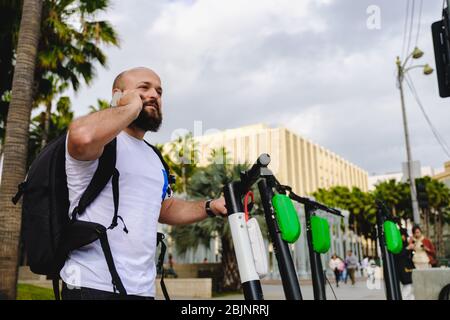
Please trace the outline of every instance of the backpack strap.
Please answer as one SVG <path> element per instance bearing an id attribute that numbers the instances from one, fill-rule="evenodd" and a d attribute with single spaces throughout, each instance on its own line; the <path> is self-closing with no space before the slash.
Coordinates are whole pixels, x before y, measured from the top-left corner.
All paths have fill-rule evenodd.
<path id="1" fill-rule="evenodd" d="M 116 148 L 117 142 L 115 137 L 111 142 L 106 145 L 102 154 L 99 160 L 98 166 L 88 186 L 82 195 L 77 206 L 74 209 L 72 213 L 72 223 L 76 221 L 77 215 L 82 215 L 86 209 L 97 197 L 105 187 L 111 178 L 114 204 L 114 213 L 110 227 L 107 229 L 112 229 L 118 225 L 117 221 L 119 217 L 124 225 L 124 232 L 129 233 L 122 218 L 118 215 L 119 199 L 119 178 L 120 174 L 116 167 Z M 100 242 L 110 274 L 111 274 L 114 291 L 118 290 L 121 295 L 128 295 L 119 276 L 115 266 L 107 236 L 106 229 L 105 230 L 97 231 Z M 59 285 L 56 292 L 54 285 L 55 297 L 57 292 L 59 297 Z"/>
<path id="2" fill-rule="evenodd" d="M 147 145 L 153 149 L 153 150 L 157 155 L 160 159 L 166 171 L 168 172 L 170 171 L 169 168 L 168 164 L 167 164 L 158 148 L 155 146 L 151 144 L 144 139 L 144 141 Z"/>
<path id="3" fill-rule="evenodd" d="M 98 166 L 96 171 L 88 186 L 82 195 L 77 206 L 74 209 L 72 213 L 72 219 L 76 219 L 77 215 L 82 215 L 87 207 L 93 202 L 105 187 L 115 172 L 115 171 L 119 172 L 115 169 L 116 161 L 116 138 L 109 143 L 104 147 L 104 150 L 99 160 Z M 116 206 L 116 199 L 114 203 Z"/>
<path id="4" fill-rule="evenodd" d="M 156 153 L 163 165 L 167 173 L 169 188 L 168 186 L 168 191 L 169 197 L 172 193 L 172 189 L 171 191 L 170 185 L 175 183 L 176 181 L 176 179 L 174 175 L 170 174 L 170 170 L 169 166 L 165 160 L 164 159 L 159 149 L 146 141 L 145 139 L 144 141 L 145 143 L 152 148 L 155 153 Z"/>
<path id="5" fill-rule="evenodd" d="M 114 293 L 117 289 L 122 296 L 126 296 L 127 292 L 124 286 L 116 269 L 115 265 L 109 244 L 107 237 L 106 229 L 105 231 L 100 233 L 99 236 L 100 241 L 101 245 L 107 264 L 109 270 L 112 278 L 112 282 L 114 291 Z"/>
<path id="6" fill-rule="evenodd" d="M 124 222 L 122 217 L 118 215 L 119 201 L 119 178 L 120 174 L 116 167 L 116 138 L 104 147 L 103 155 L 99 159 L 98 167 L 88 186 L 82 195 L 80 199 L 77 207 L 75 207 L 72 213 L 72 220 L 76 220 L 77 215 L 81 216 L 89 205 L 93 202 L 105 187 L 111 178 L 112 186 L 114 206 L 114 215 L 110 227 L 107 229 L 114 229 L 118 224 L 117 222 L 119 218 L 124 226 L 123 231 L 127 233 L 129 232 Z"/>
<path id="7" fill-rule="evenodd" d="M 54 292 L 55 300 L 61 300 L 60 292 L 59 287 L 59 276 L 55 276 L 52 280 L 53 292 Z"/>
<path id="8" fill-rule="evenodd" d="M 12 201 L 15 206 L 17 203 L 23 195 L 25 191 L 26 185 L 26 180 L 25 180 L 18 185 L 18 190 L 14 197 L 13 195 Z"/>
<path id="9" fill-rule="evenodd" d="M 164 296 L 166 300 L 170 300 L 168 292 L 164 282 L 164 266 L 163 268 L 165 254 L 166 250 L 166 245 L 163 240 L 165 237 L 163 233 L 157 232 L 157 246 L 161 244 L 160 254 L 158 258 L 157 269 L 161 275 L 160 285 Z M 152 148 L 159 158 L 164 167 L 167 174 L 168 185 L 167 192 L 168 196 L 171 196 L 172 190 L 170 185 L 175 183 L 176 179 L 175 176 L 170 174 L 170 169 L 167 163 L 164 159 L 159 149 L 151 144 L 144 140 L 147 145 Z"/>
<path id="10" fill-rule="evenodd" d="M 82 215 L 88 206 L 92 203 L 105 187 L 111 178 L 112 186 L 114 206 L 114 214 L 111 225 L 108 229 L 112 229 L 118 225 L 117 220 L 120 218 L 124 225 L 124 232 L 129 233 L 122 218 L 118 215 L 119 199 L 119 178 L 120 174 L 116 167 L 116 138 L 105 146 L 103 153 L 99 160 L 98 166 L 91 181 L 79 200 L 78 206 L 73 209 L 72 216 L 72 221 L 76 221 L 77 215 Z M 99 238 L 101 245 L 112 279 L 114 291 L 118 290 L 121 295 L 127 295 L 126 291 L 116 269 L 107 237 L 106 230 L 103 232 L 99 232 Z M 158 261 L 158 268 L 162 269 L 161 285 L 164 296 L 166 300 L 170 300 L 166 287 L 164 283 L 163 263 L 166 250 L 166 246 L 163 240 L 165 236 L 161 233 L 157 233 L 157 245 L 161 242 L 161 252 Z M 170 184 L 175 182 L 175 177 L 169 174 L 169 167 L 158 149 L 144 140 L 144 142 L 152 148 L 158 156 L 162 163 L 167 173 L 169 185 L 168 190 L 171 194 Z M 59 301 L 59 277 L 53 281 L 53 286 L 55 294 L 55 298 Z"/>
<path id="11" fill-rule="evenodd" d="M 157 247 L 160 243 L 161 244 L 161 248 L 160 253 L 158 260 L 157 269 L 161 274 L 161 278 L 160 282 L 162 291 L 164 296 L 166 300 L 170 300 L 167 289 L 164 282 L 164 268 L 163 266 L 166 249 L 166 245 L 163 240 L 165 237 L 163 233 L 158 232 L 157 235 Z"/>
<path id="12" fill-rule="evenodd" d="M 111 276 L 114 292 L 119 291 L 120 295 L 124 296 L 128 295 L 126 291 L 116 269 L 107 236 L 107 228 L 99 223 L 79 220 L 76 220 L 67 225 L 63 233 L 62 245 L 58 249 L 58 259 L 56 269 L 57 271 L 54 278 L 57 282 L 59 278 L 59 272 L 64 264 L 66 258 L 71 251 L 82 247 L 95 241 L 99 240 L 101 245 L 102 250 Z M 59 286 L 55 286 L 55 281 L 54 282 L 55 299 L 58 299 L 59 293 Z"/>

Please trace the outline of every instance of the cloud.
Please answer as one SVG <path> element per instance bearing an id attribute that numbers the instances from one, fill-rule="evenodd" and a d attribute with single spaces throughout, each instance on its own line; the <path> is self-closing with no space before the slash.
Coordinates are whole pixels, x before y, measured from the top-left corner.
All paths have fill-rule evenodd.
<path id="1" fill-rule="evenodd" d="M 259 1 L 217 0 L 151 2 L 136 1 L 115 1 L 112 13 L 120 17 L 115 19 L 115 25 L 121 37 L 121 49 L 107 49 L 110 70 L 99 70 L 98 79 L 91 88 L 83 90 L 75 100 L 78 115 L 99 97 L 109 97 L 112 80 L 116 74 L 127 68 L 138 65 L 151 66 L 161 75 L 165 92 L 163 109 L 164 121 L 161 132 L 147 136 L 153 142 L 164 142 L 170 139 L 172 132 L 179 128 L 194 129 L 194 120 L 202 121 L 204 130 L 213 128 L 224 129 L 261 122 L 287 127 L 311 140 L 320 144 L 371 172 L 399 171 L 405 155 L 399 94 L 395 78 L 395 57 L 401 53 L 405 10 L 405 1 L 362 1 L 264 0 Z M 439 148 L 410 94 L 405 90 L 413 156 L 424 164 L 440 167 L 446 158 Z M 447 124 L 449 111 L 445 101 L 438 97 L 436 76 L 424 77 L 417 71 L 411 73 L 423 102 L 436 126 L 447 141 L 450 141 L 450 129 Z M 440 17 L 441 4 L 426 3 L 423 8 L 419 45 L 427 54 L 418 62 L 434 64 L 430 27 L 431 23 Z M 368 16 L 366 10 L 369 5 L 379 5 L 381 16 L 381 30 L 368 30 L 366 24 Z M 415 23 L 410 50 L 415 43 Z"/>

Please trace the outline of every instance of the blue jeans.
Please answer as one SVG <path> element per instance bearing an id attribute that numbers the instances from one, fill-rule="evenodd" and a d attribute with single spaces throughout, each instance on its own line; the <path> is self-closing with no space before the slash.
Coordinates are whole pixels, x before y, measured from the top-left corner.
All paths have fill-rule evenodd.
<path id="1" fill-rule="evenodd" d="M 61 294 L 62 300 L 154 300 L 154 297 L 147 297 L 131 295 L 125 296 L 121 296 L 120 294 L 111 292 L 88 288 L 83 287 L 70 289 L 68 288 L 66 283 L 62 281 L 62 290 Z"/>

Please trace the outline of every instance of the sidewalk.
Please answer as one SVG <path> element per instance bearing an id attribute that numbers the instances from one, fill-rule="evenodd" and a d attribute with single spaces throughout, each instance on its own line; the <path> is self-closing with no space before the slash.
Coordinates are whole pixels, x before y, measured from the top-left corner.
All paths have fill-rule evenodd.
<path id="1" fill-rule="evenodd" d="M 386 300 L 383 284 L 382 282 L 380 289 L 370 289 L 367 287 L 366 280 L 361 278 L 353 286 L 349 280 L 347 284 L 341 283 L 337 289 L 334 282 L 331 282 L 336 298 L 335 298 L 328 282 L 326 285 L 326 294 L 328 300 Z M 271 280 L 262 282 L 262 287 L 265 300 L 284 300 L 285 296 L 282 288 L 281 281 L 277 280 Z M 313 300 L 314 298 L 311 280 L 301 280 L 300 283 L 301 292 L 304 300 Z M 212 300 L 244 300 L 243 294 L 234 294 L 232 295 L 228 295 L 217 297 L 213 297 Z M 175 293 L 168 292 L 172 300 L 192 300 L 189 298 L 177 298 Z M 163 297 L 157 296 L 157 300 L 163 300 Z"/>
<path id="2" fill-rule="evenodd" d="M 359 277 L 353 287 L 349 279 L 348 284 L 340 283 L 339 288 L 336 288 L 334 281 L 331 282 L 336 298 L 334 296 L 329 284 L 326 282 L 326 294 L 328 300 L 356 300 L 386 300 L 383 281 L 382 280 L 380 289 L 369 289 L 365 279 Z M 265 280 L 261 282 L 265 301 L 266 300 L 284 300 L 285 298 L 282 285 L 280 280 Z M 300 280 L 300 286 L 302 294 L 304 300 L 313 300 L 313 289 L 311 280 Z M 23 280 L 19 283 L 25 283 L 47 288 L 52 289 L 52 282 L 48 280 Z M 231 294 L 217 297 L 210 298 L 213 300 L 244 300 L 243 294 Z M 198 300 L 197 298 L 179 297 L 176 296 L 176 292 L 169 292 L 170 298 L 174 300 Z M 164 297 L 159 295 L 155 298 L 158 300 L 164 300 Z M 159 281 L 157 281 L 157 285 L 159 285 Z"/>

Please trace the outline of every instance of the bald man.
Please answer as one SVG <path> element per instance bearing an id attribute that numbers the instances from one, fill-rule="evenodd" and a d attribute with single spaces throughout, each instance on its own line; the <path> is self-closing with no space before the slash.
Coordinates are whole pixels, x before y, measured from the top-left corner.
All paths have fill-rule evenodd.
<path id="1" fill-rule="evenodd" d="M 117 98 L 117 106 L 78 118 L 69 127 L 66 144 L 66 170 L 70 204 L 70 213 L 75 208 L 83 192 L 91 180 L 106 145 L 116 137 L 117 145 L 116 167 L 120 174 L 119 179 L 120 194 L 119 211 L 124 227 L 108 230 L 108 238 L 117 271 L 130 299 L 153 299 L 155 295 L 155 284 L 156 270 L 155 261 L 157 222 L 176 226 L 200 221 L 210 216 L 227 214 L 223 197 L 214 200 L 198 201 L 184 201 L 173 197 L 165 199 L 165 192 L 167 177 L 162 163 L 155 151 L 146 144 L 143 138 L 147 131 L 157 132 L 162 122 L 162 97 L 163 91 L 160 77 L 152 70 L 140 67 L 124 71 L 117 76 L 113 84 L 112 93 Z M 63 281 L 62 299 L 116 299 L 121 298 L 113 286 L 111 277 L 99 240 L 70 253 L 60 274 Z M 99 223 L 105 226 L 110 225 L 114 210 L 111 180 L 105 188 L 79 219 Z"/>

